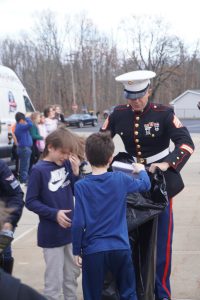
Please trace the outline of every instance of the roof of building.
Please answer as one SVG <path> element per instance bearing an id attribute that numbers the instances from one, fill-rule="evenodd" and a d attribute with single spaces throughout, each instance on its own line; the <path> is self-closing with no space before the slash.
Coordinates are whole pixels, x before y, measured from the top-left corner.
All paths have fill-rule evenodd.
<path id="1" fill-rule="evenodd" d="M 181 94 L 176 98 L 169 103 L 172 104 L 172 105 L 176 103 L 178 101 L 185 95 L 189 93 L 195 94 L 199 94 L 200 96 L 200 90 L 198 89 L 190 89 L 192 90 L 187 90 Z"/>

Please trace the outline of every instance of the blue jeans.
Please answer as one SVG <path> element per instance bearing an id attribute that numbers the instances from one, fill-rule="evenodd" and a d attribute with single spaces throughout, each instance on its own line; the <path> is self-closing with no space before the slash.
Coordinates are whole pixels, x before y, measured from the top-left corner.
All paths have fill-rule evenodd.
<path id="1" fill-rule="evenodd" d="M 25 183 L 27 182 L 29 169 L 30 164 L 30 160 L 31 154 L 32 152 L 30 147 L 18 147 L 17 149 L 17 153 L 19 157 L 20 164 L 19 171 L 19 175 L 20 181 L 21 183 Z"/>

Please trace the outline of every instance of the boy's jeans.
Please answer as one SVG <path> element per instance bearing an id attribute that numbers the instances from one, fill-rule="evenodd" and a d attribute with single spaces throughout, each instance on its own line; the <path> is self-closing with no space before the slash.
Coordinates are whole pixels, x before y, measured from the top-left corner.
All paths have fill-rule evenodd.
<path id="1" fill-rule="evenodd" d="M 20 182 L 23 183 L 27 183 L 29 168 L 30 164 L 30 160 L 31 154 L 32 152 L 30 147 L 18 147 L 17 152 L 19 157 L 20 163 L 19 172 Z"/>
<path id="2" fill-rule="evenodd" d="M 45 274 L 45 282 L 44 293 L 45 297 L 49 300 L 57 300 L 61 299 L 61 293 L 63 289 L 64 300 L 77 300 L 77 288 L 78 286 L 77 279 L 80 274 L 80 269 L 75 265 L 72 252 L 72 244 L 69 244 L 61 247 L 49 248 L 43 248 L 43 252 L 46 265 Z"/>

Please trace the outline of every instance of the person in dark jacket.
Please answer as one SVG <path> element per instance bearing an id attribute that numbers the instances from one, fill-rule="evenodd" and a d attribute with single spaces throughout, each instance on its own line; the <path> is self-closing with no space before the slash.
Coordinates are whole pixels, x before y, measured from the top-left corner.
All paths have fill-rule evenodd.
<path id="1" fill-rule="evenodd" d="M 0 270 L 0 299 L 3 300 L 45 300 L 46 298 L 41 295 L 36 291 L 30 287 L 20 282 L 20 280 L 13 277 L 2 269 L 1 267 Z M 4 206 L 0 206 L 0 230 L 2 230 L 7 222 L 8 219 L 14 219 L 16 218 L 11 215 L 9 215 L 8 210 L 5 208 L 5 204 Z"/>
<path id="2" fill-rule="evenodd" d="M 116 81 L 123 83 L 124 87 L 124 95 L 128 102 L 127 104 L 117 106 L 104 123 L 101 129 L 103 131 L 109 130 L 113 138 L 117 133 L 121 138 L 126 150 L 135 160 L 149 167 L 149 171 L 153 173 L 158 166 L 164 172 L 167 183 L 167 188 L 168 196 L 170 201 L 168 206 L 158 219 L 157 248 L 157 261 L 156 272 L 155 295 L 155 300 L 166 300 L 171 299 L 170 277 L 171 269 L 172 243 L 173 226 L 172 203 L 172 198 L 177 194 L 176 179 L 174 181 L 172 177 L 175 171 L 177 175 L 184 166 L 193 152 L 194 148 L 193 142 L 187 129 L 176 116 L 172 107 L 154 103 L 149 101 L 149 97 L 151 94 L 150 83 L 150 79 L 157 75 L 151 71 L 140 70 L 127 73 L 120 76 L 116 77 Z M 153 289 L 150 296 L 149 294 L 146 299 L 154 299 Z M 169 148 L 171 141 L 174 145 L 174 149 Z"/>
<path id="3" fill-rule="evenodd" d="M 24 195 L 19 183 L 16 179 L 11 171 L 7 165 L 3 160 L 0 160 L 0 198 L 4 203 L 7 208 L 11 209 L 11 212 L 2 227 L 2 230 L 11 234 L 13 233 L 22 214 L 23 206 L 24 206 L 23 195 Z M 13 260 L 11 248 L 9 245 L 3 252 L 0 257 L 0 264 L 3 269 L 9 273 L 13 272 L 12 271 L 14 259 Z"/>

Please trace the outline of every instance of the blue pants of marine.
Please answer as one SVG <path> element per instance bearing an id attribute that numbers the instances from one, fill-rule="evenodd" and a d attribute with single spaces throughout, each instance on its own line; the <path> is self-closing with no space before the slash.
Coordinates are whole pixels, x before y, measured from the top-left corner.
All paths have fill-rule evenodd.
<path id="1" fill-rule="evenodd" d="M 131 250 L 115 250 L 113 251 L 105 251 L 87 255 L 83 256 L 82 269 L 82 280 L 83 292 L 84 300 L 101 300 L 105 274 L 110 271 L 115 279 L 116 283 L 120 296 L 120 300 L 137 300 L 135 280 L 135 274 L 131 256 Z"/>
<path id="2" fill-rule="evenodd" d="M 154 299 L 159 300 L 164 298 L 169 299 L 171 299 L 170 276 L 171 272 L 172 246 L 173 228 L 172 199 L 171 198 L 169 204 L 163 213 L 159 216 L 158 221 L 158 225 L 157 248 L 157 256 L 156 275 L 155 294 L 156 298 Z"/>

